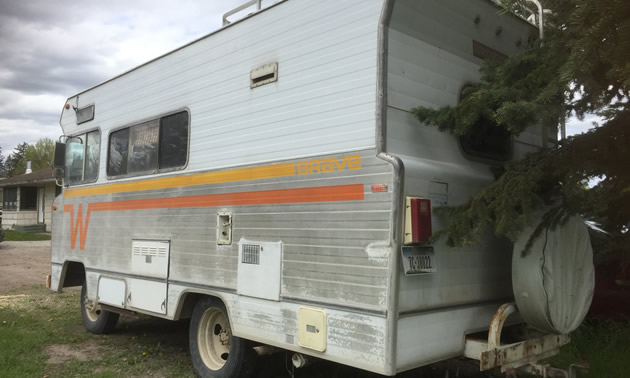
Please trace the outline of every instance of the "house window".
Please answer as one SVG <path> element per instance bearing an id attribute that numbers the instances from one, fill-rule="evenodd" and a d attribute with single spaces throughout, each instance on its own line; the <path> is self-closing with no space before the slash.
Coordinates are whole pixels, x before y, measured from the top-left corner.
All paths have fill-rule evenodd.
<path id="1" fill-rule="evenodd" d="M 12 187 L 14 188 L 4 188 L 3 193 L 3 209 L 8 210 L 16 210 L 17 208 L 17 187 Z"/>
<path id="2" fill-rule="evenodd" d="M 66 148 L 66 175 L 65 179 L 68 184 L 74 184 L 92 182 L 97 181 L 98 173 L 100 150 L 100 131 L 97 130 L 84 134 L 73 136 L 68 138 Z"/>
<path id="3" fill-rule="evenodd" d="M 24 187 L 20 187 L 20 210 L 37 210 L 37 191 L 38 193 L 37 187 L 28 187 L 22 186 Z"/>
<path id="4" fill-rule="evenodd" d="M 189 117 L 187 111 L 183 111 L 112 132 L 109 139 L 108 162 L 107 172 L 109 177 L 153 173 L 167 169 L 176 169 L 185 166 L 188 152 Z"/>

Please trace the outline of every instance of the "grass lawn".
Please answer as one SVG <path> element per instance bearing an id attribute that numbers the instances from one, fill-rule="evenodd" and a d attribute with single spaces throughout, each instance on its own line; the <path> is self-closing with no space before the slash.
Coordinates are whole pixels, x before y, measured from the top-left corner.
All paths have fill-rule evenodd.
<path id="1" fill-rule="evenodd" d="M 605 321 L 598 322 L 587 321 L 571 335 L 572 342 L 561 350 L 561 353 L 549 360 L 552 366 L 564 368 L 585 358 L 589 361 L 590 369 L 588 374 L 578 374 L 578 377 L 611 378 L 630 378 L 630 321 L 621 322 Z"/>
<path id="2" fill-rule="evenodd" d="M 194 373 L 188 352 L 188 321 L 173 322 L 149 317 L 134 318 L 122 315 L 114 333 L 107 335 L 94 335 L 86 331 L 82 325 L 79 300 L 80 288 L 69 288 L 59 295 L 40 286 L 16 289 L 5 295 L 0 295 L 0 377 L 57 377 L 80 376 L 103 377 L 192 377 Z M 591 365 L 590 374 L 580 374 L 579 377 L 607 378 L 630 378 L 630 322 L 585 323 L 572 336 L 572 343 L 564 347 L 559 355 L 547 361 L 556 367 L 567 368 L 569 364 L 580 361 L 583 355 L 587 356 Z M 321 362 L 295 372 L 296 376 L 304 378 L 373 378 L 377 375 L 326 362 Z M 284 378 L 292 376 L 284 367 L 291 354 L 279 353 L 256 369 L 258 373 L 257 378 Z M 427 369 L 423 373 L 412 371 L 401 374 L 401 378 L 444 377 L 444 372 L 433 374 Z M 478 373 L 471 376 L 479 377 Z"/>
<path id="3" fill-rule="evenodd" d="M 187 323 L 148 318 L 136 319 L 122 316 L 116 332 L 110 335 L 92 335 L 82 327 L 79 302 L 80 288 L 72 288 L 59 295 L 37 285 L 23 294 L 16 292 L 0 297 L 0 368 L 2 377 L 52 377 L 86 376 L 101 377 L 140 376 L 183 377 L 194 376 L 187 349 Z"/>
<path id="4" fill-rule="evenodd" d="M 9 230 L 4 230 L 5 234 L 4 239 L 6 241 L 31 241 L 50 240 L 51 238 L 50 234 L 41 233 L 37 233 L 21 232 Z"/>

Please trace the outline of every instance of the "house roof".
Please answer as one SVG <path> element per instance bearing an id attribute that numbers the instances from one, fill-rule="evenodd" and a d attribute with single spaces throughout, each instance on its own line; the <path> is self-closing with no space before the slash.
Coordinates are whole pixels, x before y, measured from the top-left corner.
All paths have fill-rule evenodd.
<path id="1" fill-rule="evenodd" d="M 44 183 L 53 182 L 56 180 L 53 176 L 53 168 L 43 168 L 45 169 L 38 170 L 28 174 L 25 174 L 4 179 L 0 179 L 0 187 L 13 186 L 25 184 Z"/>

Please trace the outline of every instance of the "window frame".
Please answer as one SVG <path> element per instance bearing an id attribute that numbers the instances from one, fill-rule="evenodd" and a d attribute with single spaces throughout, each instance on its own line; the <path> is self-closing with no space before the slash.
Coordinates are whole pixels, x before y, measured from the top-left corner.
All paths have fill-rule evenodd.
<path id="1" fill-rule="evenodd" d="M 455 136 L 460 151 L 465 158 L 472 161 L 476 161 L 484 163 L 495 166 L 502 166 L 509 161 L 513 160 L 514 154 L 514 139 L 512 134 L 510 134 L 509 143 L 509 152 L 506 159 L 504 160 L 499 159 L 486 156 L 481 156 L 470 152 L 465 150 L 462 141 L 463 136 Z M 469 82 L 464 84 L 461 88 L 458 97 L 458 105 L 463 99 L 463 93 L 466 88 L 474 86 L 474 84 Z"/>
<path id="2" fill-rule="evenodd" d="M 87 184 L 93 183 L 97 181 L 100 175 L 100 162 L 101 158 L 100 154 L 102 150 L 102 137 L 103 133 L 100 127 L 94 127 L 70 136 L 66 136 L 65 142 L 67 147 L 68 143 L 68 140 L 78 137 L 85 134 L 85 140 L 81 141 L 84 146 L 83 171 L 83 177 L 85 177 L 86 166 L 87 162 L 87 134 L 98 131 L 99 135 L 98 162 L 96 172 L 96 177 L 92 180 L 83 180 L 76 182 L 69 182 L 65 176 L 67 172 L 64 175 L 64 179 L 63 183 L 65 187 Z M 65 169 L 66 171 L 68 169 L 67 164 L 66 157 L 64 157 Z"/>
<path id="3" fill-rule="evenodd" d="M 147 117 L 133 122 L 133 123 L 110 129 L 108 133 L 106 163 L 105 172 L 108 180 L 116 180 L 134 177 L 146 176 L 183 170 L 187 168 L 190 160 L 191 126 L 191 110 L 187 107 L 179 108 L 179 109 L 163 113 L 156 116 Z M 154 120 L 158 120 L 158 157 L 158 167 L 157 169 L 140 172 L 127 173 L 119 175 L 110 175 L 109 168 L 109 164 L 111 149 L 111 142 L 112 134 L 125 129 L 129 129 L 128 140 L 131 140 L 131 128 Z M 187 112 L 187 139 L 186 158 L 185 162 L 182 166 L 166 168 L 159 168 L 160 155 L 161 127 L 161 119 L 182 112 Z M 128 144 L 128 160 L 131 155 L 131 150 Z"/>

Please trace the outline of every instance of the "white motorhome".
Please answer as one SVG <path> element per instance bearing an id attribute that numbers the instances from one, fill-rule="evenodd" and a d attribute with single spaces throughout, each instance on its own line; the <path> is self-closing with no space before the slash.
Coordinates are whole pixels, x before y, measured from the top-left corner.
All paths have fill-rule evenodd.
<path id="1" fill-rule="evenodd" d="M 409 109 L 419 105 L 435 107 L 457 104 L 462 87 L 479 81 L 479 67 L 484 59 L 497 59 L 524 51 L 538 29 L 485 0 L 359 0 L 325 1 L 285 0 L 230 23 L 211 34 L 67 99 L 59 120 L 65 137 L 64 192 L 53 203 L 51 289 L 82 285 L 82 313 L 85 326 L 95 334 L 113 330 L 119 313 L 130 311 L 173 320 L 191 318 L 190 347 L 195 368 L 200 376 L 246 376 L 254 354 L 251 345 L 267 345 L 295 353 L 296 366 L 310 356 L 389 375 L 461 355 L 482 359 L 481 369 L 533 359 L 532 349 L 511 349 L 507 358 L 500 341 L 485 343 L 467 336 L 503 322 L 511 310 L 500 305 L 514 301 L 511 272 L 511 244 L 488 237 L 483 247 L 462 249 L 429 242 L 431 231 L 443 227 L 445 220 L 431 213 L 432 207 L 460 204 L 496 178 L 492 168 L 549 144 L 547 133 L 537 126 L 518 136 L 500 135 L 461 139 L 416 122 Z M 539 338 L 537 353 L 548 355 L 569 340 L 566 335 Z M 500 306 L 504 318 L 492 322 Z"/>

